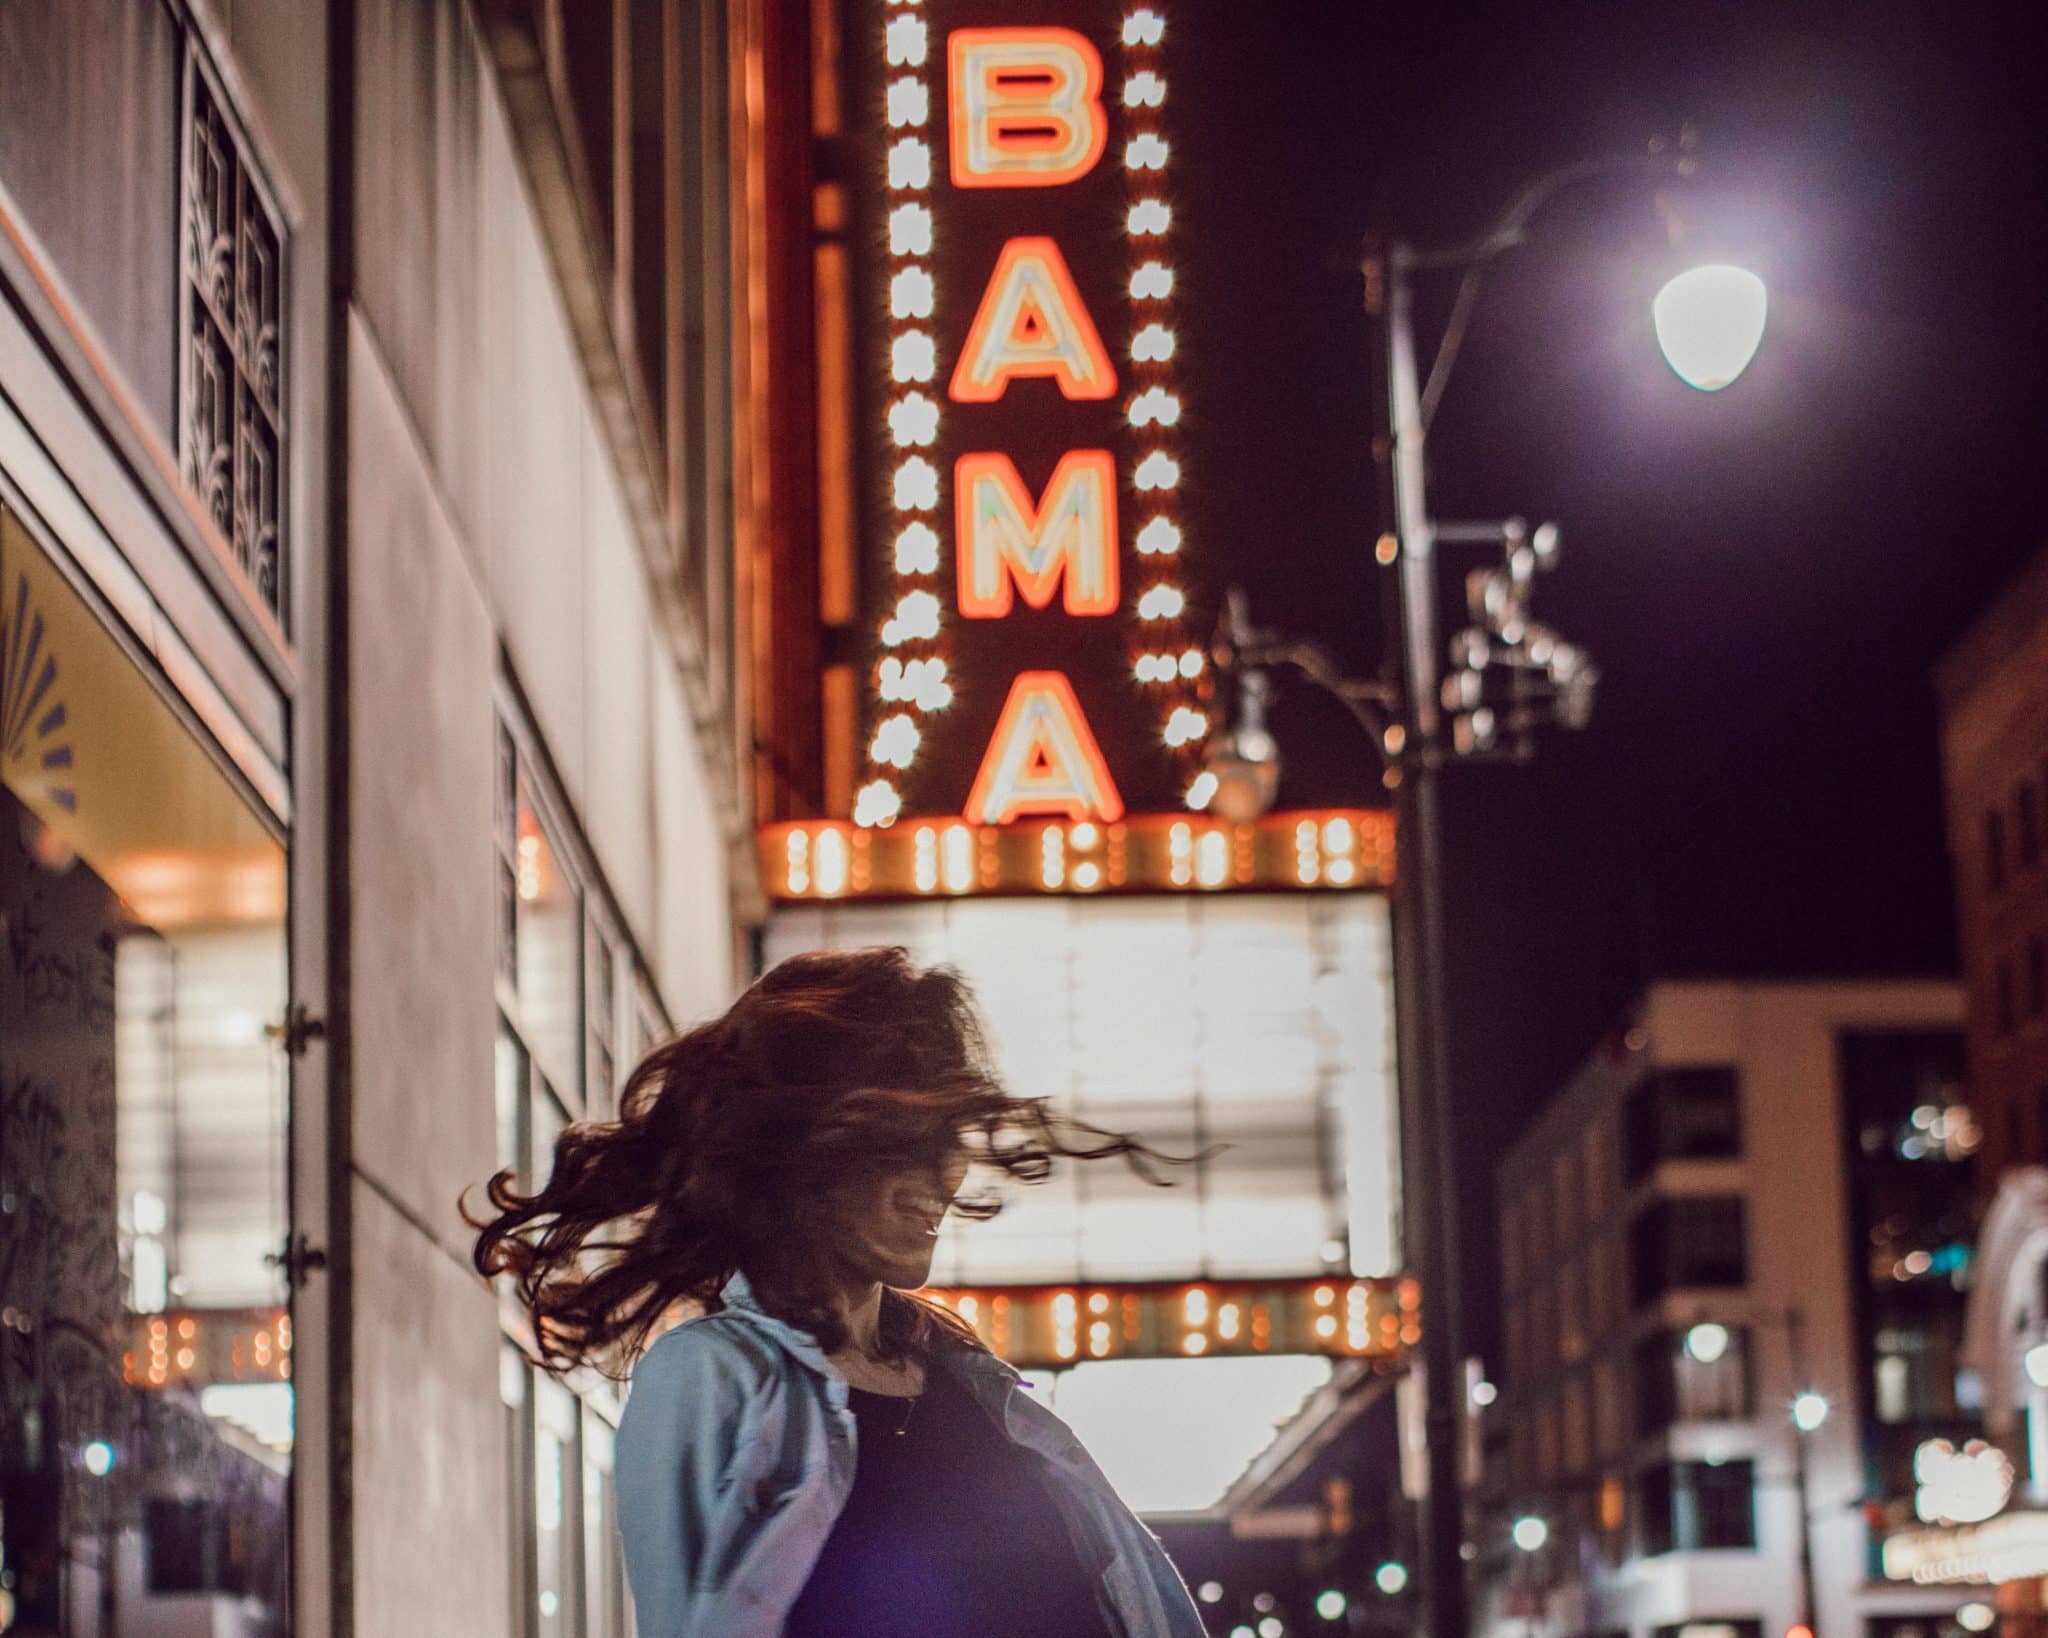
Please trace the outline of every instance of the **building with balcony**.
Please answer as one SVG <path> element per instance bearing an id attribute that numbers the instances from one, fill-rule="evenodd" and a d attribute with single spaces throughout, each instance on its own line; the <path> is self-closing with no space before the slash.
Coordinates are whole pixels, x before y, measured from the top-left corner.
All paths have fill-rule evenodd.
<path id="1" fill-rule="evenodd" d="M 1477 1522 L 1482 1625 L 1491 1631 L 1646 1638 L 1773 1638 L 1796 1629 L 1882 1638 L 1949 1632 L 1967 1591 L 1887 1582 L 1880 1566 L 1885 1537 L 1914 1523 L 1914 1508 L 1943 1450 L 1964 1451 L 1979 1429 L 1976 1388 L 1960 1359 L 1972 1231 L 1970 1161 L 1980 1137 L 1963 1092 L 1960 995 L 1947 982 L 1658 982 L 1536 1117 L 1498 1169 L 1506 1343 L 1486 1424 L 1488 1515 Z"/>

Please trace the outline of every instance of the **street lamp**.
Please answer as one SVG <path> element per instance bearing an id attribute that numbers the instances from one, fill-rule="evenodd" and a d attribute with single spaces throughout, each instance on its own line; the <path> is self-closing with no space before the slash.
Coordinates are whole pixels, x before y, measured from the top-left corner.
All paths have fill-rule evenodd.
<path id="1" fill-rule="evenodd" d="M 1534 216 L 1561 190 L 1580 181 L 1623 174 L 1654 182 L 1690 175 L 1694 163 L 1687 151 L 1654 144 L 1647 155 L 1589 161 L 1554 171 L 1521 193 L 1489 234 L 1439 253 L 1400 242 L 1370 247 L 1363 266 L 1367 312 L 1380 324 L 1385 374 L 1380 450 L 1388 468 L 1391 513 L 1374 558 L 1397 573 L 1398 659 L 1376 680 L 1345 677 L 1316 646 L 1252 629 L 1240 594 L 1229 599 L 1215 645 L 1216 674 L 1230 694 L 1190 802 L 1239 823 L 1270 808 L 1278 782 L 1278 751 L 1265 722 L 1270 670 L 1287 667 L 1338 698 L 1373 738 L 1396 798 L 1399 857 L 1394 886 L 1397 1029 L 1407 1247 L 1431 1311 L 1421 1341 L 1427 1485 L 1418 1522 L 1428 1638 L 1465 1638 L 1467 1622 L 1458 1426 L 1463 1389 L 1454 1150 L 1444 1026 L 1444 926 L 1439 769 L 1457 757 L 1526 759 L 1542 726 L 1585 726 L 1598 677 L 1587 655 L 1530 616 L 1532 580 L 1557 560 L 1558 532 L 1518 520 L 1478 525 L 1442 524 L 1430 514 L 1424 444 L 1488 268 L 1525 239 Z M 1652 310 L 1661 344 L 1681 378 L 1717 391 L 1745 367 L 1762 333 L 1761 283 L 1681 276 L 1665 286 Z M 1477 571 L 1466 583 L 1471 622 L 1445 646 L 1438 633 L 1435 554 L 1438 545 L 1497 548 L 1499 566 Z M 1425 382 L 1418 369 L 1413 310 L 1415 276 L 1437 270 L 1462 272 L 1461 282 Z"/>
<path id="2" fill-rule="evenodd" d="M 1541 1550 L 1547 1542 L 1549 1533 L 1547 1522 L 1538 1515 L 1525 1515 L 1514 1522 L 1510 1533 L 1515 1546 L 1523 1552 L 1532 1554 Z"/>
<path id="3" fill-rule="evenodd" d="M 1718 262 L 1690 269 L 1668 281 L 1651 304 L 1658 344 L 1673 371 L 1689 385 L 1703 391 L 1719 391 L 1731 384 L 1747 367 L 1760 345 L 1767 314 L 1767 295 L 1763 281 L 1752 271 Z"/>
<path id="4" fill-rule="evenodd" d="M 1791 1416 L 1795 1427 L 1802 1435 L 1817 1432 L 1825 1423 L 1832 1407 L 1825 1396 L 1813 1391 L 1805 1391 L 1798 1394 L 1791 1403 Z"/>
<path id="5" fill-rule="evenodd" d="M 1691 1326 L 1685 1334 L 1684 1345 L 1686 1353 L 1696 1362 L 1705 1365 L 1713 1365 L 1725 1357 L 1731 1344 L 1731 1335 L 1726 1327 L 1716 1322 L 1704 1321 Z"/>

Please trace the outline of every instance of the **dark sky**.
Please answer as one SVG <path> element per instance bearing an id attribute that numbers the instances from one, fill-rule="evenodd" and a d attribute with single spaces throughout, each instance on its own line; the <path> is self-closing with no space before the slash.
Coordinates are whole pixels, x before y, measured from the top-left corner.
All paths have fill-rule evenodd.
<path id="1" fill-rule="evenodd" d="M 1592 649 L 1606 680 L 1592 729 L 1548 740 L 1535 767 L 1458 769 L 1448 779 L 1453 1067 L 1475 1211 L 1499 1147 L 1652 975 L 1950 973 L 1955 961 L 1929 669 L 1970 617 L 2044 540 L 2048 342 L 2040 270 L 2048 250 L 2048 72 L 2017 8 L 1923 4 L 1532 3 L 1393 7 L 1331 0 L 1178 0 L 1172 66 L 1190 430 L 1189 516 L 1201 515 L 1206 571 L 1246 582 L 1261 617 L 1320 634 L 1363 666 L 1373 663 L 1385 586 L 1368 558 L 1376 525 L 1367 448 L 1373 382 L 1352 251 L 1369 226 L 1436 243 L 1478 232 L 1524 182 L 1558 162 L 1634 148 L 1685 121 L 1699 126 L 1725 220 L 1752 237 L 1771 286 L 1771 328 L 1750 375 L 1718 397 L 1683 388 L 1657 358 L 1647 316 L 1661 233 L 1643 190 L 1598 186 L 1562 199 L 1489 284 L 1432 437 L 1432 499 L 1441 519 L 1525 515 L 1563 525 L 1564 561 L 1538 588 L 1537 615 Z M 1280 713 L 1289 804 L 1369 798 L 1378 775 L 1346 719 L 1297 692 Z M 1469 1218 L 1474 1287 L 1490 1279 L 1490 1220 Z M 1425 348 L 1450 293 L 1425 299 Z"/>

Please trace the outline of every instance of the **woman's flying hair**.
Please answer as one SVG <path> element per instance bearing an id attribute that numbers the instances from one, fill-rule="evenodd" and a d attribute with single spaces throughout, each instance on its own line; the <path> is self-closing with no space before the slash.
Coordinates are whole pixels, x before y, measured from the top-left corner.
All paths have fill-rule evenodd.
<path id="1" fill-rule="evenodd" d="M 1137 1141 L 1056 1116 L 1043 1099 L 1013 1097 L 998 1080 L 968 986 L 950 968 L 919 969 L 902 948 L 875 948 L 794 956 L 760 978 L 720 1017 L 652 1049 L 627 1079 L 617 1120 L 573 1122 L 558 1135 L 546 1184 L 528 1194 L 508 1167 L 485 1185 L 495 1216 L 463 1216 L 479 1232 L 472 1259 L 484 1276 L 508 1275 L 532 1321 L 541 1363 L 556 1372 L 586 1365 L 620 1376 L 680 1302 L 714 1312 L 727 1279 L 744 1271 L 765 1308 L 814 1335 L 828 1354 L 844 1346 L 846 1333 L 832 1310 L 833 1190 L 883 1172 L 941 1168 L 957 1151 L 1024 1184 L 1047 1178 L 1056 1159 L 1120 1157 L 1151 1182 L 1161 1157 Z M 975 1340 L 965 1326 L 935 1306 L 885 1293 L 882 1344 L 896 1355 L 926 1347 L 937 1328 L 962 1343 Z M 1000 1209 L 994 1197 L 956 1200 L 954 1212 L 984 1219 Z"/>

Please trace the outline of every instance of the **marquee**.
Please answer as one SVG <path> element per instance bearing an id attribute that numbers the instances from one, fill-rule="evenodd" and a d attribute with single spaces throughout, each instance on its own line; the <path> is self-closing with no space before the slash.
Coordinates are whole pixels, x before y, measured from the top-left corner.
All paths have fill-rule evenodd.
<path id="1" fill-rule="evenodd" d="M 869 641 L 850 814 L 775 828 L 761 837 L 764 874 L 776 898 L 1385 887 L 1393 864 L 1390 817 L 1347 809 L 1225 825 L 1204 812 L 1214 785 L 1202 757 L 1215 724 L 1205 614 L 1188 572 L 1202 554 L 1201 483 L 1182 439 L 1194 413 L 1183 388 L 1173 129 L 1179 112 L 1166 4 L 1055 0 L 1023 8 L 997 0 L 872 0 L 851 15 L 854 128 L 847 181 L 855 259 L 864 569 Z"/>

